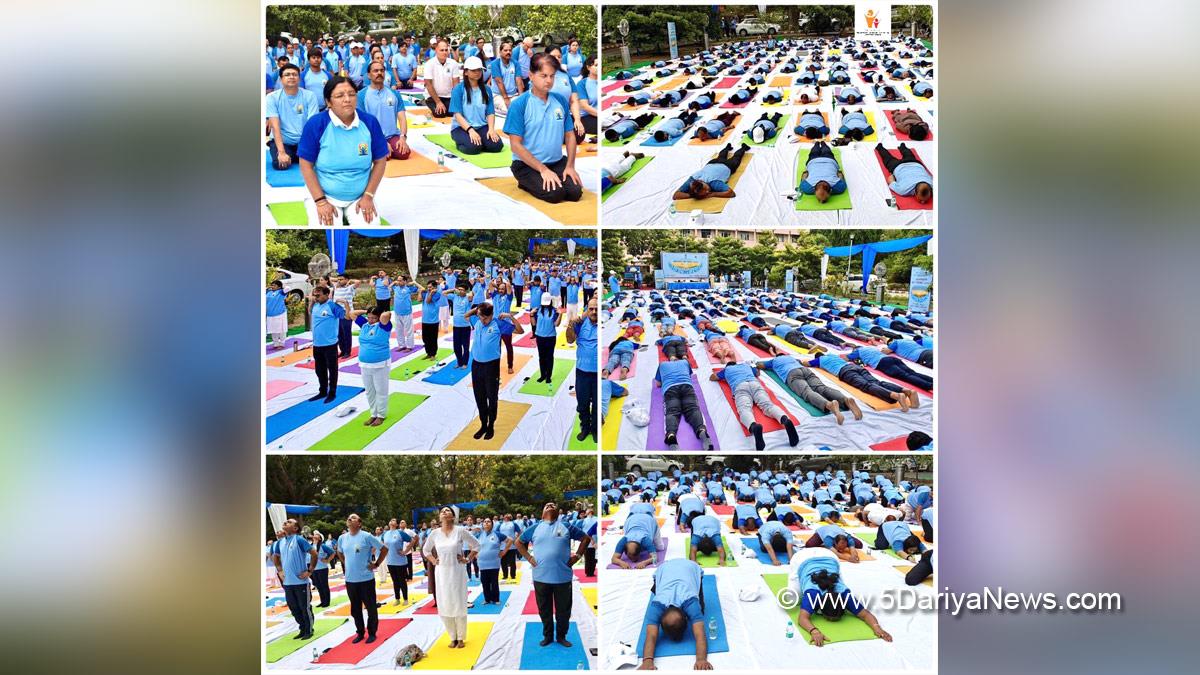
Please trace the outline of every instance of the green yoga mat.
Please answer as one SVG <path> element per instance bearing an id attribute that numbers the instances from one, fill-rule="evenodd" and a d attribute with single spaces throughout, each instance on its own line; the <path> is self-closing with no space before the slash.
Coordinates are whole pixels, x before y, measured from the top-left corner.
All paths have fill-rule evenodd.
<path id="1" fill-rule="evenodd" d="M 717 554 L 707 555 L 697 553 L 696 560 L 700 567 L 705 568 L 720 568 L 719 561 Z M 731 554 L 726 538 L 722 535 L 721 539 L 722 545 L 726 553 L 725 567 L 732 567 L 737 566 L 737 558 Z M 691 536 L 689 533 L 686 539 L 685 556 L 690 559 L 691 553 Z"/>
<path id="2" fill-rule="evenodd" d="M 764 372 L 773 380 L 780 385 L 785 392 L 805 410 L 813 417 L 821 417 L 827 415 L 829 411 L 820 410 L 810 404 L 793 391 L 786 384 L 773 369 L 769 369 Z"/>
<path id="3" fill-rule="evenodd" d="M 601 145 L 604 147 L 619 147 L 627 145 L 633 141 L 638 136 L 638 132 L 632 135 L 617 141 L 608 141 L 601 133 Z M 642 129 L 649 129 L 662 120 L 661 116 L 656 114 L 649 123 L 646 124 Z"/>
<path id="4" fill-rule="evenodd" d="M 576 413 L 575 421 L 568 440 L 567 450 L 572 451 L 583 451 L 594 452 L 597 450 L 598 442 L 596 438 L 590 435 L 583 441 L 578 441 L 577 437 L 581 430 L 581 423 L 578 415 Z"/>
<path id="5" fill-rule="evenodd" d="M 268 204 L 268 208 L 279 226 L 309 226 L 308 217 L 302 200 L 293 202 L 284 202 Z M 376 224 L 382 227 L 391 224 L 381 217 Z"/>
<path id="6" fill-rule="evenodd" d="M 864 621 L 847 611 L 839 621 L 830 621 L 819 615 L 811 615 L 810 620 L 826 637 L 826 643 L 876 639 L 874 632 Z M 762 576 L 773 596 L 788 585 L 788 574 L 763 574 Z M 798 634 L 804 637 L 807 642 L 811 644 L 811 636 L 799 626 L 799 619 L 800 608 L 798 602 L 795 607 L 785 610 L 795 625 Z"/>
<path id="7" fill-rule="evenodd" d="M 449 347 L 443 347 L 438 349 L 436 356 L 433 360 L 427 360 L 423 351 L 416 358 L 407 360 L 392 368 L 390 375 L 390 380 L 405 381 L 413 379 L 442 360 L 453 355 L 453 349 Z"/>
<path id="8" fill-rule="evenodd" d="M 347 451 L 364 450 L 367 445 L 374 441 L 429 397 L 424 395 L 407 393 L 391 393 L 388 398 L 388 415 L 381 425 L 370 427 L 363 424 L 373 415 L 368 408 L 354 418 L 307 449 L 323 451 Z"/>
<path id="9" fill-rule="evenodd" d="M 459 151 L 455 142 L 450 134 L 427 134 L 425 138 L 454 155 L 482 169 L 506 168 L 510 166 L 513 160 L 510 148 L 506 144 L 502 151 L 493 153 L 482 153 L 475 155 L 466 154 Z"/>
<path id="10" fill-rule="evenodd" d="M 748 131 L 743 133 L 742 138 L 742 142 L 747 145 L 755 147 L 774 147 L 785 129 L 787 124 L 792 115 L 788 114 L 782 117 L 777 125 L 777 131 L 776 135 L 762 143 L 755 143 L 750 135 Z"/>
<path id="11" fill-rule="evenodd" d="M 614 193 L 655 158 L 651 156 L 647 156 L 636 160 L 630 169 L 624 176 L 625 180 L 622 183 L 614 184 L 602 192 L 602 203 Z"/>
<path id="12" fill-rule="evenodd" d="M 837 195 L 831 195 L 828 201 L 823 204 L 819 202 L 814 195 L 800 194 L 798 191 L 798 197 L 795 201 L 795 210 L 802 211 L 847 210 L 852 208 L 849 183 L 846 191 Z M 795 177 L 795 185 L 799 186 L 803 174 L 805 170 L 808 153 L 802 149 L 797 158 L 797 165 Z M 840 148 L 830 148 L 839 166 L 843 167 Z"/>
<path id="13" fill-rule="evenodd" d="M 346 622 L 345 617 L 335 619 L 317 619 L 314 624 L 313 637 L 307 640 L 295 640 L 292 635 L 285 635 L 271 642 L 266 645 L 266 654 L 267 662 L 274 663 L 306 646 L 337 628 Z"/>
<path id="14" fill-rule="evenodd" d="M 543 382 L 538 382 L 532 377 L 519 388 L 519 393 L 546 396 L 551 396 L 555 395 L 575 367 L 575 362 L 572 360 L 555 358 L 554 363 L 554 368 L 550 390 L 547 390 L 547 384 Z"/>

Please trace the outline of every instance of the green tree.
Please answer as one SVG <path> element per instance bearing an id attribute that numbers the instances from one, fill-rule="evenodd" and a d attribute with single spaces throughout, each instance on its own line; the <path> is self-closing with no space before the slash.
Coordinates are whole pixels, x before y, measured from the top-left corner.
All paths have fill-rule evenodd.
<path id="1" fill-rule="evenodd" d="M 731 274 L 739 274 L 747 268 L 748 260 L 746 254 L 746 248 L 738 238 L 727 236 L 719 236 L 712 239 L 709 249 L 709 269 L 712 274 L 720 276 Z"/>
<path id="2" fill-rule="evenodd" d="M 266 13 L 266 32 L 269 40 L 283 32 L 287 32 L 295 36 L 316 39 L 328 33 L 335 38 L 337 33 L 360 27 L 364 29 L 371 22 L 385 16 L 378 6 L 358 5 L 268 5 Z"/>
<path id="3" fill-rule="evenodd" d="M 892 5 L 892 24 L 894 30 L 907 27 L 910 31 L 910 35 L 932 36 L 933 16 L 932 5 Z"/>

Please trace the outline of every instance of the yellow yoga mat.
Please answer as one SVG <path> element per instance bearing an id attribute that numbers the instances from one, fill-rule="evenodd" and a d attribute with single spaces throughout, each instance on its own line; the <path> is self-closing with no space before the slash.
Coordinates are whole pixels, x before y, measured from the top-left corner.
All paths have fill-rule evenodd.
<path id="1" fill-rule="evenodd" d="M 781 348 L 803 355 L 811 355 L 815 353 L 810 350 L 805 349 L 791 343 L 790 343 L 776 335 L 767 335 L 768 342 L 769 342 Z"/>
<path id="2" fill-rule="evenodd" d="M 730 319 L 721 319 L 716 322 L 717 327 L 725 333 L 736 334 L 737 332 L 743 325 Z"/>
<path id="3" fill-rule="evenodd" d="M 603 423 L 602 430 L 602 449 L 606 451 L 615 451 L 617 448 L 620 427 L 624 418 L 623 409 L 624 400 L 620 399 L 613 399 L 610 403 L 609 411 L 607 416 Z"/>
<path id="4" fill-rule="evenodd" d="M 513 363 L 513 374 L 508 373 L 506 356 L 502 351 L 501 355 L 500 378 L 500 389 L 505 388 L 521 371 L 528 362 L 532 359 L 532 355 L 523 354 L 514 352 Z M 472 388 L 473 384 L 469 382 L 468 386 Z"/>
<path id="5" fill-rule="evenodd" d="M 686 213 L 698 209 L 705 213 L 721 213 L 728 204 L 731 199 L 710 197 L 703 199 L 692 199 L 674 200 L 677 211 Z M 736 191 L 737 185 L 753 158 L 754 152 L 747 152 L 737 170 L 733 173 L 728 181 L 730 188 Z"/>
<path id="6" fill-rule="evenodd" d="M 593 226 L 597 223 L 598 194 L 585 188 L 579 202 L 564 202 L 557 204 L 552 204 L 539 200 L 520 188 L 515 178 L 508 177 L 477 179 L 481 184 L 514 200 L 531 206 L 562 225 L 584 225 Z"/>
<path id="7" fill-rule="evenodd" d="M 911 565 L 901 566 L 896 567 L 897 570 L 906 575 L 910 571 L 915 567 Z M 934 583 L 932 577 L 928 577 L 921 582 L 921 583 L 929 587 L 933 587 Z"/>
<path id="8" fill-rule="evenodd" d="M 446 451 L 498 451 L 532 405 L 502 400 L 498 402 L 497 417 L 495 424 L 495 433 L 492 439 L 474 439 L 473 435 L 478 430 L 478 416 L 473 417 L 463 430 L 446 447 Z"/>
<path id="9" fill-rule="evenodd" d="M 769 87 L 775 88 L 788 87 L 791 83 L 791 77 L 787 75 L 779 75 L 772 78 L 768 84 Z"/>
<path id="10" fill-rule="evenodd" d="M 593 143 L 584 143 L 577 146 L 577 157 L 596 156 L 598 153 L 597 148 L 597 144 Z"/>
<path id="11" fill-rule="evenodd" d="M 387 161 L 384 176 L 388 178 L 444 173 L 451 172 L 450 168 L 438 165 L 435 161 L 413 150 L 407 160 L 398 160 L 392 159 Z"/>
<path id="12" fill-rule="evenodd" d="M 688 76 L 678 76 L 663 80 L 653 83 L 653 89 L 660 91 L 665 91 L 677 88 L 685 84 L 688 80 Z"/>
<path id="13" fill-rule="evenodd" d="M 561 349 L 572 350 L 576 350 L 576 344 L 567 341 L 565 328 L 558 333 L 555 346 L 555 350 Z"/>
<path id="14" fill-rule="evenodd" d="M 862 110 L 869 123 L 873 131 L 870 135 L 864 137 L 862 142 L 877 141 L 878 139 L 878 128 L 876 125 L 876 119 L 873 111 L 867 110 Z M 833 128 L 831 124 L 831 134 L 837 131 L 837 129 Z"/>
<path id="15" fill-rule="evenodd" d="M 727 142 L 726 139 L 734 128 L 738 124 L 742 121 L 742 114 L 738 112 L 738 115 L 731 124 L 726 127 L 724 132 L 721 137 L 715 139 L 703 140 L 703 141 L 698 138 L 693 138 L 689 140 L 689 145 L 723 145 Z"/>
<path id="16" fill-rule="evenodd" d="M 441 123 L 430 115 L 415 114 L 412 112 L 408 112 L 407 117 L 408 127 L 412 129 L 431 128 Z M 430 121 L 426 122 L 424 120 L 428 116 Z"/>
<path id="17" fill-rule="evenodd" d="M 282 367 L 303 362 L 313 358 L 313 351 L 311 345 L 302 349 L 280 356 L 272 356 L 267 359 L 267 366 Z"/>
<path id="18" fill-rule="evenodd" d="M 594 614 L 596 614 L 598 609 L 598 587 L 594 586 L 581 586 L 580 588 L 581 592 L 591 607 Z"/>
<path id="19" fill-rule="evenodd" d="M 409 600 L 409 604 L 405 606 L 393 606 L 394 597 L 386 601 L 384 605 L 378 608 L 378 613 L 382 615 L 391 615 L 401 613 L 413 609 L 423 600 L 428 597 L 428 593 L 421 591 L 410 591 L 408 596 Z"/>
<path id="20" fill-rule="evenodd" d="M 449 635 L 444 632 L 426 652 L 426 656 L 412 666 L 412 670 L 429 670 L 464 671 L 471 670 L 480 657 L 483 648 L 495 624 L 494 622 L 468 622 L 465 647 L 451 649 Z"/>
<path id="21" fill-rule="evenodd" d="M 519 584 L 522 578 L 523 571 L 523 567 L 519 566 L 515 578 L 507 581 L 502 579 L 500 582 L 501 585 L 510 584 Z"/>

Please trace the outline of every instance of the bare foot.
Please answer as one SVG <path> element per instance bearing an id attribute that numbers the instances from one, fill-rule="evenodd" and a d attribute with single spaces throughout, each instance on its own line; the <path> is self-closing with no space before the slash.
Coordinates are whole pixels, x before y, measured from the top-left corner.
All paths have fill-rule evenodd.
<path id="1" fill-rule="evenodd" d="M 827 410 L 834 415 L 838 425 L 842 425 L 844 421 L 844 417 L 840 411 L 839 404 L 835 401 L 830 401 L 826 407 Z"/>
<path id="2" fill-rule="evenodd" d="M 891 398 L 900 405 L 903 412 L 908 412 L 910 406 L 909 405 L 908 397 L 903 393 L 891 392 Z"/>
<path id="3" fill-rule="evenodd" d="M 920 406 L 918 395 L 915 390 L 905 390 L 904 394 L 905 393 L 908 397 L 912 408 L 919 408 Z"/>
<path id="4" fill-rule="evenodd" d="M 856 400 L 848 397 L 846 403 L 856 420 L 861 420 L 863 417 L 863 413 Z"/>

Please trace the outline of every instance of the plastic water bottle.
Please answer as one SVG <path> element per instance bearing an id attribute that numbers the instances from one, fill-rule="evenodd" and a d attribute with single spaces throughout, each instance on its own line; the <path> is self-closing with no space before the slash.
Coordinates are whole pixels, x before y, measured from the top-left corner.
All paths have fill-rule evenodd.
<path id="1" fill-rule="evenodd" d="M 318 661 L 319 655 L 318 651 L 316 647 L 313 647 L 312 652 L 312 662 L 315 663 Z"/>
<path id="2" fill-rule="evenodd" d="M 437 161 L 439 167 L 444 167 L 445 163 L 444 155 L 440 150 L 437 154 Z"/>
<path id="3" fill-rule="evenodd" d="M 708 638 L 711 642 L 711 640 L 716 640 L 718 636 L 718 624 L 717 619 L 714 617 L 709 620 L 708 625 Z"/>
<path id="4" fill-rule="evenodd" d="M 669 208 L 669 212 L 672 216 L 676 214 L 677 210 L 674 202 L 672 201 Z"/>
<path id="5" fill-rule="evenodd" d="M 795 632 L 793 621 L 789 620 L 786 627 L 785 634 L 786 639 L 790 640 L 794 638 Z"/>
<path id="6" fill-rule="evenodd" d="M 581 659 L 578 661 L 575 669 L 579 671 L 587 670 L 585 661 Z"/>

